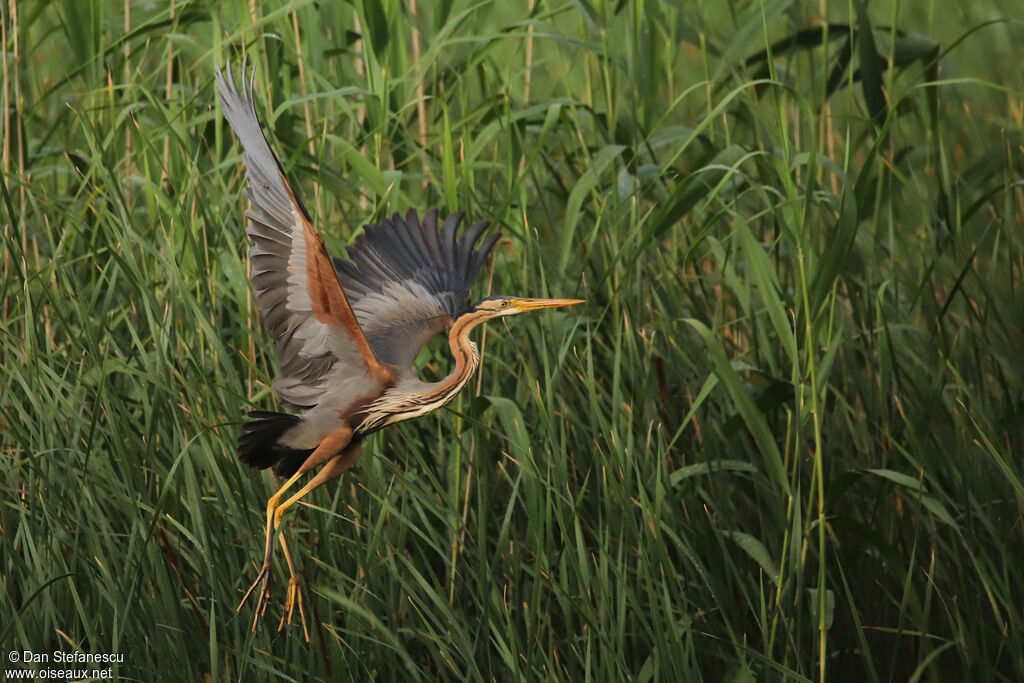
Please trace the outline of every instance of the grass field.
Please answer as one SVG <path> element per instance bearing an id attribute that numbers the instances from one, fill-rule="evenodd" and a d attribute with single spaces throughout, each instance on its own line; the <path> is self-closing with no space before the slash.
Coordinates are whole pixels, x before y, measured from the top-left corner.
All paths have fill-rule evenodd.
<path id="1" fill-rule="evenodd" d="M 109 2 L 10 0 L 3 3 L 0 394 L 0 651 L 121 653 L 113 676 L 132 681 L 310 680 L 459 681 L 1024 681 L 1024 23 L 1017 1 L 857 0 L 611 1 L 447 2 Z M 587 306 L 491 324 L 484 338 L 481 377 L 444 411 L 373 436 L 358 467 L 290 517 L 317 624 L 308 645 L 297 626 L 276 634 L 287 574 L 279 562 L 266 624 L 251 636 L 249 611 L 233 613 L 262 553 L 263 506 L 276 481 L 237 462 L 233 448 L 245 410 L 272 407 L 273 350 L 253 309 L 246 275 L 241 156 L 214 96 L 213 68 L 246 54 L 256 69 L 256 97 L 268 133 L 332 249 L 341 251 L 364 223 L 412 206 L 494 220 L 506 236 L 475 293 L 582 297 Z M 447 347 L 440 339 L 423 353 L 426 375 L 448 370 Z"/>

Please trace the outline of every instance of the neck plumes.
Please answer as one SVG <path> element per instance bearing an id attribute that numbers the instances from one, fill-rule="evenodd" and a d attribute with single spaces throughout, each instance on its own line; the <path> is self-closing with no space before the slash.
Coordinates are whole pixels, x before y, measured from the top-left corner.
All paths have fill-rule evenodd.
<path id="1" fill-rule="evenodd" d="M 456 320 L 449 332 L 449 346 L 454 359 L 454 367 L 447 377 L 438 382 L 422 382 L 411 372 L 385 393 L 368 408 L 366 417 L 357 429 L 358 433 L 367 434 L 394 423 L 421 416 L 443 407 L 469 382 L 480 361 L 477 345 L 469 339 L 469 332 L 488 318 L 487 313 L 478 311 L 463 315 Z"/>

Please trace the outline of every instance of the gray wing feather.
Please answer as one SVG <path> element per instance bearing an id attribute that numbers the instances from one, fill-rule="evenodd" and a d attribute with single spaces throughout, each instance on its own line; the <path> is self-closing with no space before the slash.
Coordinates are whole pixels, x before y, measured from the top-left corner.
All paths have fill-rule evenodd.
<path id="1" fill-rule="evenodd" d="M 305 231 L 311 223 L 308 213 L 290 187 L 283 169 L 270 148 L 256 115 L 251 82 L 238 89 L 229 67 L 227 78 L 217 69 L 216 80 L 226 119 L 242 144 L 249 185 L 245 192 L 251 203 L 247 233 L 250 238 L 250 277 L 263 324 L 276 343 L 279 374 L 272 387 L 285 402 L 297 407 L 312 407 L 320 404 L 332 386 L 344 385 L 357 393 L 361 388 L 353 386 L 353 379 L 368 385 L 377 383 L 367 373 L 368 363 L 360 354 L 357 341 L 337 324 L 319 319 L 310 300 L 308 259 L 318 258 L 316 254 L 306 254 L 311 241 Z"/>
<path id="2" fill-rule="evenodd" d="M 460 236 L 456 235 L 464 215 L 460 212 L 449 216 L 439 230 L 437 210 L 431 209 L 421 220 L 416 211 L 411 209 L 404 217 L 397 213 L 378 224 L 369 225 L 347 250 L 347 259 L 334 258 L 335 267 L 358 320 L 377 358 L 383 362 L 401 368 L 409 368 L 422 346 L 442 330 L 467 307 L 470 286 L 500 236 L 496 234 L 489 237 L 476 249 L 476 244 L 489 225 L 486 221 L 476 223 Z"/>

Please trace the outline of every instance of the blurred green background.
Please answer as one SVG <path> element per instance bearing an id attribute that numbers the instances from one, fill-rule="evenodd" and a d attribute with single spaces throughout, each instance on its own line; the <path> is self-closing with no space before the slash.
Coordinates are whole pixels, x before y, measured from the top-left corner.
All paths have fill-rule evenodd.
<path id="1" fill-rule="evenodd" d="M 734 1 L 326 2 L 111 2 L 3 1 L 0 389 L 0 650 L 122 652 L 115 676 L 128 680 L 1024 681 L 1024 361 L 1023 10 L 1015 0 Z M 507 236 L 474 293 L 586 297 L 588 306 L 494 325 L 485 333 L 483 373 L 447 410 L 374 436 L 357 468 L 292 515 L 291 531 L 310 593 L 315 638 L 275 631 L 287 576 L 279 561 L 266 624 L 252 637 L 249 611 L 233 614 L 262 550 L 263 507 L 275 481 L 236 462 L 233 445 L 246 409 L 272 407 L 273 351 L 252 308 L 246 275 L 241 156 L 214 97 L 213 69 L 246 56 L 256 69 L 256 98 L 267 132 L 333 250 L 341 251 L 364 223 L 415 205 L 494 221 Z M 441 339 L 422 354 L 428 375 L 447 371 L 447 348 Z"/>

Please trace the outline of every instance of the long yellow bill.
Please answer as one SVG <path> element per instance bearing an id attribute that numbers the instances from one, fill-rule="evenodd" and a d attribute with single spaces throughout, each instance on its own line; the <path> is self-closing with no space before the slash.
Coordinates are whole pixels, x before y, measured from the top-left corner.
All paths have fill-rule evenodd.
<path id="1" fill-rule="evenodd" d="M 523 311 L 537 310 L 549 308 L 564 307 L 585 303 L 585 300 L 557 298 L 552 299 L 534 298 L 518 298 L 514 300 L 513 305 L 516 309 Z"/>

